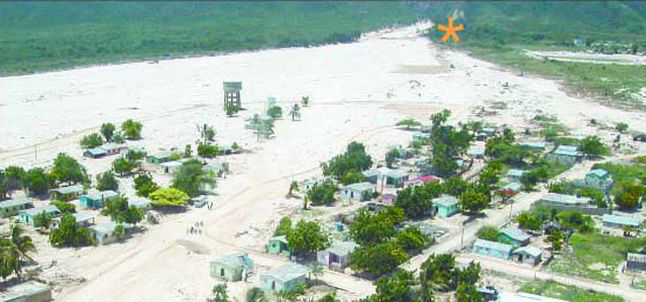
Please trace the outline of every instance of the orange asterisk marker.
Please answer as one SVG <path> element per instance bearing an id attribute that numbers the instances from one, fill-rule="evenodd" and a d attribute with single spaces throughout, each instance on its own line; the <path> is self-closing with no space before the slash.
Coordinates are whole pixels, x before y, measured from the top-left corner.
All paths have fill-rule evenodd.
<path id="1" fill-rule="evenodd" d="M 460 39 L 456 32 L 459 31 L 463 30 L 463 24 L 457 25 L 459 26 L 454 26 L 454 18 L 448 17 L 448 27 L 442 24 L 438 25 L 438 29 L 445 32 L 445 35 L 440 39 L 444 42 L 448 41 L 449 36 L 452 37 L 455 42 L 459 42 L 461 40 Z"/>

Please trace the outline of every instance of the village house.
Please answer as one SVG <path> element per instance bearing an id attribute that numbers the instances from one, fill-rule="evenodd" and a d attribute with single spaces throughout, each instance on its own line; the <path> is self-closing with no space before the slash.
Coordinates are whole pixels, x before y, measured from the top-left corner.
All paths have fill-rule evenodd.
<path id="1" fill-rule="evenodd" d="M 522 263 L 528 263 L 534 265 L 536 265 L 541 262 L 542 258 L 542 250 L 532 245 L 528 245 L 523 247 L 518 248 L 512 252 L 512 254 L 515 260 Z"/>
<path id="2" fill-rule="evenodd" d="M 205 171 L 213 171 L 217 177 L 222 177 L 223 174 L 229 171 L 229 163 L 227 162 L 221 162 L 217 161 L 219 162 L 213 162 L 205 164 L 202 168 Z"/>
<path id="3" fill-rule="evenodd" d="M 307 267 L 297 264 L 293 264 L 289 263 L 276 268 L 268 272 L 260 274 L 260 288 L 266 291 L 277 292 L 293 290 L 302 285 L 305 285 L 308 271 Z"/>
<path id="4" fill-rule="evenodd" d="M 126 146 L 122 144 L 110 143 L 105 143 L 107 144 L 103 144 L 100 148 L 101 148 L 106 151 L 107 155 L 116 155 L 121 153 L 121 151 L 126 150 L 127 150 L 127 147 Z"/>
<path id="5" fill-rule="evenodd" d="M 429 133 L 425 133 L 421 131 L 414 131 L 413 134 L 412 139 L 415 140 L 425 140 L 430 138 L 430 134 Z"/>
<path id="6" fill-rule="evenodd" d="M 317 261 L 322 264 L 330 267 L 339 268 L 344 268 L 348 263 L 348 256 L 354 249 L 358 247 L 358 244 L 351 242 L 333 241 L 330 247 L 322 251 L 317 251 Z"/>
<path id="7" fill-rule="evenodd" d="M 386 193 L 382 195 L 381 196 L 381 202 L 385 205 L 393 205 L 394 201 L 395 203 L 396 195 L 392 193 Z"/>
<path id="8" fill-rule="evenodd" d="M 544 195 L 538 200 L 534 203 L 538 206 L 544 206 L 555 207 L 561 210 L 580 210 L 589 215 L 601 215 L 605 213 L 609 213 L 609 209 L 605 208 L 599 208 L 595 205 L 591 203 L 591 198 L 585 197 L 578 197 L 573 195 L 569 195 L 550 192 Z"/>
<path id="9" fill-rule="evenodd" d="M 124 228 L 124 235 L 130 226 L 126 224 L 122 224 L 114 222 L 110 222 L 108 223 L 102 224 L 89 227 L 88 230 L 93 234 L 96 241 L 97 245 L 105 245 L 116 241 L 119 239 L 115 233 L 115 230 L 118 225 L 122 225 Z"/>
<path id="10" fill-rule="evenodd" d="M 95 216 L 88 212 L 77 212 L 79 213 L 75 213 L 71 214 L 74 218 L 76 222 L 79 226 L 86 227 L 87 227 L 94 224 L 95 222 Z M 57 217 L 52 219 L 50 228 L 57 228 L 60 224 L 62 217 Z"/>
<path id="11" fill-rule="evenodd" d="M 595 169 L 590 171 L 585 175 L 584 182 L 584 186 L 591 187 L 607 193 L 610 189 L 614 181 L 611 175 L 606 171 L 602 169 Z"/>
<path id="12" fill-rule="evenodd" d="M 304 180 L 301 184 L 301 188 L 304 192 L 312 189 L 313 186 L 316 185 L 322 184 L 325 180 L 330 179 L 332 179 L 328 177 L 325 177 L 321 178 L 313 178 Z"/>
<path id="13" fill-rule="evenodd" d="M 50 288 L 45 284 L 35 281 L 29 280 L 11 286 L 0 291 L 0 302 L 45 302 L 52 301 L 52 297 Z"/>
<path id="14" fill-rule="evenodd" d="M 565 300 L 551 298 L 523 292 L 519 292 L 501 291 L 496 302 L 568 302 Z"/>
<path id="15" fill-rule="evenodd" d="M 583 158 L 583 154 L 579 151 L 576 146 L 559 145 L 555 150 L 545 156 L 549 159 L 572 164 L 579 161 Z"/>
<path id="16" fill-rule="evenodd" d="M 520 192 L 522 187 L 521 183 L 517 182 L 512 182 L 505 185 L 501 188 L 498 190 L 499 194 L 503 196 L 504 198 L 508 198 Z"/>
<path id="17" fill-rule="evenodd" d="M 83 195 L 79 198 L 80 202 L 79 203 L 81 207 L 88 208 L 92 208 L 97 209 L 103 207 L 105 202 L 118 198 L 118 193 L 114 191 L 110 190 L 105 191 L 95 192 Z"/>
<path id="18" fill-rule="evenodd" d="M 347 201 L 366 201 L 371 199 L 374 192 L 374 185 L 368 182 L 363 182 L 352 184 L 345 186 L 341 192 L 341 199 Z"/>
<path id="19" fill-rule="evenodd" d="M 143 210 L 148 210 L 152 208 L 152 204 L 150 200 L 148 198 L 140 197 L 131 197 L 133 198 L 128 198 L 128 206 L 134 206 L 138 209 Z"/>
<path id="20" fill-rule="evenodd" d="M 50 190 L 50 198 L 53 200 L 58 200 L 67 201 L 72 200 L 77 198 L 81 195 L 85 193 L 85 189 L 84 189 L 83 185 L 77 184 L 79 185 L 75 185 L 69 186 L 56 188 Z"/>
<path id="21" fill-rule="evenodd" d="M 523 141 L 525 142 L 520 142 L 519 145 L 523 147 L 531 150 L 544 151 L 546 147 L 546 142 L 540 141 Z"/>
<path id="22" fill-rule="evenodd" d="M 515 247 L 528 245 L 531 236 L 516 227 L 510 226 L 500 230 L 500 233 L 498 237 L 498 241 L 507 244 L 511 245 Z"/>
<path id="23" fill-rule="evenodd" d="M 428 175 L 426 176 L 420 176 L 410 180 L 406 182 L 406 186 L 410 186 L 415 187 L 420 186 L 426 183 L 434 181 L 441 181 L 441 178 L 432 175 Z"/>
<path id="24" fill-rule="evenodd" d="M 291 254 L 290 248 L 286 239 L 286 236 L 282 235 L 280 236 L 275 236 L 269 239 L 269 240 L 266 247 L 268 252 L 274 254 L 282 254 L 288 256 Z"/>
<path id="25" fill-rule="evenodd" d="M 40 227 L 42 222 L 34 219 L 38 214 L 43 214 L 52 218 L 61 214 L 60 210 L 56 206 L 52 205 L 45 206 L 24 210 L 20 211 L 18 214 L 18 219 L 21 223 L 28 224 L 34 227 Z"/>
<path id="26" fill-rule="evenodd" d="M 435 213 L 441 217 L 447 217 L 451 216 L 459 211 L 459 205 L 458 200 L 456 197 L 449 195 L 442 195 L 442 196 L 432 199 L 432 204 L 435 210 Z"/>
<path id="27" fill-rule="evenodd" d="M 177 173 L 180 169 L 183 163 L 184 162 L 177 160 L 179 161 L 169 161 L 161 163 L 159 165 L 164 173 L 171 174 Z"/>
<path id="28" fill-rule="evenodd" d="M 222 279 L 229 282 L 246 281 L 248 275 L 253 269 L 254 264 L 252 259 L 245 253 L 240 252 L 225 256 L 223 256 L 210 262 L 210 277 Z"/>
<path id="29" fill-rule="evenodd" d="M 168 151 L 164 151 L 149 155 L 148 155 L 145 160 L 149 163 L 155 164 L 159 164 L 170 161 L 172 156 L 172 152 Z"/>
<path id="30" fill-rule="evenodd" d="M 468 157 L 480 159 L 484 158 L 485 152 L 485 148 L 480 146 L 471 146 L 467 149 L 466 153 Z"/>
<path id="31" fill-rule="evenodd" d="M 602 220 L 603 226 L 612 228 L 616 228 L 631 227 L 638 228 L 640 223 L 640 219 L 633 217 L 625 216 L 609 214 L 603 214 Z"/>
<path id="32" fill-rule="evenodd" d="M 484 127 L 486 128 L 482 128 L 479 132 L 476 133 L 475 138 L 478 141 L 484 141 L 489 137 L 493 136 L 497 134 L 497 129 L 493 127 Z"/>
<path id="33" fill-rule="evenodd" d="M 85 157 L 92 158 L 94 159 L 103 157 L 107 155 L 107 151 L 100 147 L 98 147 L 94 148 L 88 149 L 83 152 L 83 156 Z"/>
<path id="34" fill-rule="evenodd" d="M 513 246 L 497 242 L 489 241 L 481 239 L 477 239 L 473 245 L 472 252 L 480 254 L 490 256 L 503 259 L 508 259 L 511 257 L 511 253 L 513 249 Z"/>
<path id="35" fill-rule="evenodd" d="M 20 211 L 33 207 L 32 199 L 28 198 L 15 198 L 1 202 L 0 203 L 0 216 L 3 218 L 14 216 Z"/>
<path id="36" fill-rule="evenodd" d="M 525 172 L 524 170 L 516 169 L 509 169 L 507 173 L 506 174 L 507 179 L 512 182 L 519 182 L 520 180 L 520 179 Z"/>
<path id="37" fill-rule="evenodd" d="M 395 187 L 401 187 L 408 181 L 409 175 L 408 173 L 402 170 L 396 169 L 392 169 L 385 167 L 379 167 L 381 168 L 367 170 L 362 172 L 366 180 L 367 181 L 374 184 L 389 185 Z"/>
<path id="38" fill-rule="evenodd" d="M 646 271 L 646 254 L 631 253 L 627 253 L 627 260 L 626 269 L 636 271 Z"/>

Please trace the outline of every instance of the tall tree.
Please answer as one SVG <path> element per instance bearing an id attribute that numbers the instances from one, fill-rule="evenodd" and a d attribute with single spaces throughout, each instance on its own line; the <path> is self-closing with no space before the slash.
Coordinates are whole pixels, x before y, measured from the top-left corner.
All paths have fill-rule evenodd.
<path id="1" fill-rule="evenodd" d="M 293 105 L 290 110 L 289 114 L 291 117 L 293 122 L 294 121 L 297 119 L 300 120 L 301 118 L 300 106 L 297 104 L 293 104 Z"/>
<path id="2" fill-rule="evenodd" d="M 204 191 L 207 186 L 214 188 L 216 184 L 216 176 L 214 172 L 209 170 L 204 170 L 202 167 L 202 163 L 196 160 L 190 160 L 183 163 L 178 172 L 173 176 L 172 187 L 180 190 L 192 197 L 198 196 L 202 192 Z"/>
<path id="3" fill-rule="evenodd" d="M 54 182 L 50 175 L 51 174 L 46 173 L 44 169 L 36 167 L 31 169 L 27 171 L 25 176 L 24 183 L 25 186 L 29 191 L 32 195 L 41 195 L 46 194 L 51 187 Z"/>
<path id="4" fill-rule="evenodd" d="M 455 159 L 464 153 L 472 140 L 472 136 L 467 126 L 463 125 L 461 130 L 457 131 L 454 127 L 446 124 L 451 112 L 446 109 L 438 113 L 431 115 L 431 131 L 430 144 L 432 156 L 430 162 L 435 172 L 440 176 L 449 176 L 453 174 L 458 167 Z"/>
<path id="5" fill-rule="evenodd" d="M 142 173 L 134 178 L 134 187 L 136 191 L 137 196 L 146 197 L 151 193 L 159 189 L 159 186 L 153 181 L 152 176 L 148 173 Z"/>
<path id="6" fill-rule="evenodd" d="M 107 171 L 105 172 L 97 175 L 97 183 L 96 188 L 101 191 L 108 190 L 117 191 L 119 187 L 119 182 L 111 171 Z"/>
<path id="7" fill-rule="evenodd" d="M 113 171 L 121 176 L 123 176 L 129 174 L 136 168 L 137 164 L 136 162 L 123 157 L 119 157 L 112 162 L 112 167 Z"/>
<path id="8" fill-rule="evenodd" d="M 330 243 L 329 235 L 321 228 L 320 224 L 314 221 L 308 222 L 301 220 L 295 225 L 295 227 L 287 233 L 286 238 L 289 246 L 295 254 L 306 255 L 329 247 Z"/>
<path id="9" fill-rule="evenodd" d="M 98 147 L 102 145 L 103 143 L 103 138 L 97 133 L 93 133 L 83 137 L 80 142 L 81 147 L 85 149 Z"/>
<path id="10" fill-rule="evenodd" d="M 137 224 L 142 220 L 144 215 L 143 211 L 137 208 L 133 205 L 129 206 L 128 204 L 128 200 L 125 196 L 121 195 L 116 198 L 106 201 L 105 206 L 101 211 L 101 215 L 110 216 L 112 221 L 122 223 Z"/>
<path id="11" fill-rule="evenodd" d="M 127 139 L 133 140 L 140 139 L 141 137 L 141 131 L 143 127 L 143 125 L 139 122 L 135 121 L 131 119 L 129 119 L 125 121 L 121 125 L 123 137 Z"/>
<path id="12" fill-rule="evenodd" d="M 51 174 L 56 180 L 60 182 L 75 183 L 85 183 L 89 182 L 86 170 L 77 160 L 69 156 L 64 153 L 59 153 L 55 159 L 51 170 Z"/>
<path id="13" fill-rule="evenodd" d="M 100 132 L 102 134 L 106 141 L 110 142 L 112 138 L 116 129 L 115 125 L 111 123 L 104 123 L 101 125 Z"/>

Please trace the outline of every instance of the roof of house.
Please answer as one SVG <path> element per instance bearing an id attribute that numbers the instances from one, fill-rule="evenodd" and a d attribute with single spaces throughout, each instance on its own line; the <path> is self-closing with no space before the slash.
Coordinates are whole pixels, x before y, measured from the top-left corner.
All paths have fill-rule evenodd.
<path id="1" fill-rule="evenodd" d="M 531 245 L 526 245 L 528 246 L 521 247 L 513 251 L 513 254 L 516 254 L 521 253 L 529 255 L 533 257 L 538 257 L 542 255 L 542 253 L 541 249 Z"/>
<path id="2" fill-rule="evenodd" d="M 148 157 L 152 157 L 160 159 L 161 158 L 167 158 L 171 157 L 172 153 L 173 152 L 167 151 L 162 151 L 157 153 L 149 155 Z"/>
<path id="3" fill-rule="evenodd" d="M 515 227 L 511 226 L 500 230 L 500 233 L 508 236 L 514 240 L 520 241 L 524 241 L 529 239 L 531 236 L 519 229 Z"/>
<path id="4" fill-rule="evenodd" d="M 297 264 L 285 264 L 263 274 L 264 275 L 269 275 L 273 277 L 282 281 L 289 281 L 300 277 L 304 277 L 308 272 L 307 267 Z"/>
<path id="5" fill-rule="evenodd" d="M 522 186 L 521 183 L 517 182 L 511 182 L 502 187 L 503 190 L 507 190 L 518 191 L 520 190 Z"/>
<path id="6" fill-rule="evenodd" d="M 118 193 L 114 191 L 110 190 L 105 190 L 107 191 L 94 192 L 84 195 L 86 197 L 93 200 L 98 200 L 112 198 L 119 195 L 118 194 Z"/>
<path id="7" fill-rule="evenodd" d="M 513 250 L 513 246 L 506 244 L 480 239 L 476 239 L 474 246 L 502 251 L 508 253 L 509 253 Z"/>
<path id="8" fill-rule="evenodd" d="M 49 291 L 50 289 L 47 285 L 36 281 L 30 280 L 12 286 L 8 288 L 4 291 L 0 291 L 0 300 L 5 301 L 18 301 L 19 298 L 24 297 L 32 296 L 41 293 Z"/>
<path id="9" fill-rule="evenodd" d="M 104 150 L 119 149 L 126 148 L 127 146 L 123 144 L 111 143 L 106 143 L 101 146 L 101 148 L 106 149 Z"/>
<path id="10" fill-rule="evenodd" d="M 370 190 L 374 188 L 374 186 L 372 183 L 366 182 L 359 182 L 361 183 L 356 183 L 345 186 L 344 189 L 349 189 L 359 191 L 366 191 Z"/>
<path id="11" fill-rule="evenodd" d="M 578 197 L 573 195 L 569 195 L 550 192 L 543 196 L 540 200 L 551 202 L 563 204 L 574 205 L 585 205 L 590 204 L 591 198 L 585 197 Z"/>
<path id="12" fill-rule="evenodd" d="M 363 177 L 371 177 L 378 176 L 380 173 L 380 171 L 376 169 L 371 169 L 363 171 L 362 170 L 362 174 L 365 176 Z"/>
<path id="13" fill-rule="evenodd" d="M 602 169 L 593 169 L 586 174 L 586 176 L 593 176 L 599 178 L 604 178 L 609 175 L 607 171 Z"/>
<path id="14" fill-rule="evenodd" d="M 525 170 L 515 169 L 509 169 L 506 175 L 508 176 L 517 177 L 521 177 L 525 172 Z"/>
<path id="15" fill-rule="evenodd" d="M 131 205 L 137 206 L 135 207 L 147 206 L 151 204 L 151 202 L 148 198 L 140 197 L 134 197 L 128 199 L 128 203 L 129 207 Z"/>
<path id="16" fill-rule="evenodd" d="M 182 165 L 183 163 L 180 161 L 168 161 L 170 162 L 165 162 L 160 164 L 160 166 L 172 168 L 173 167 L 178 167 Z"/>
<path id="17" fill-rule="evenodd" d="M 57 192 L 61 194 L 80 193 L 84 191 L 84 189 L 83 185 L 82 185 L 78 184 L 80 185 L 75 185 L 63 187 L 52 189 L 49 191 Z"/>
<path id="18" fill-rule="evenodd" d="M 29 198 L 16 198 L 12 199 L 0 202 L 0 208 L 5 208 L 17 206 L 22 205 L 32 204 L 32 200 Z"/>
<path id="19" fill-rule="evenodd" d="M 532 141 L 523 141 L 525 142 L 521 142 L 518 144 L 524 147 L 537 148 L 544 149 L 546 146 L 546 142 L 540 141 L 536 142 Z"/>
<path id="20" fill-rule="evenodd" d="M 328 251 L 340 256 L 345 256 L 351 253 L 354 249 L 358 247 L 359 245 L 354 242 L 334 241 L 333 241 L 331 245 L 327 250 Z"/>
<path id="21" fill-rule="evenodd" d="M 89 153 L 94 156 L 103 155 L 107 154 L 107 151 L 104 149 L 100 147 L 95 147 L 97 148 L 93 148 L 85 150 L 85 152 Z"/>
<path id="22" fill-rule="evenodd" d="M 287 240 L 285 235 L 281 235 L 279 236 L 275 236 L 270 238 L 269 240 L 272 241 L 279 241 L 284 243 L 287 244 Z"/>
<path id="23" fill-rule="evenodd" d="M 566 302 L 565 300 L 550 298 L 532 294 L 521 292 L 515 292 L 501 291 L 498 296 L 497 302 Z"/>
<path id="24" fill-rule="evenodd" d="M 431 175 L 427 175 L 429 176 L 420 176 L 413 179 L 408 182 L 420 182 L 424 183 L 433 181 L 437 181 L 441 180 L 441 178 Z"/>
<path id="25" fill-rule="evenodd" d="M 251 270 L 253 266 L 253 262 L 247 254 L 242 252 L 239 252 L 224 256 L 223 256 L 213 261 L 227 267 L 232 268 L 237 268 L 246 267 Z"/>
<path id="26" fill-rule="evenodd" d="M 560 145 L 553 151 L 553 154 L 569 156 L 582 156 L 582 152 L 578 151 L 576 146 L 572 146 Z"/>
<path id="27" fill-rule="evenodd" d="M 450 206 L 454 205 L 458 203 L 458 199 L 456 197 L 449 195 L 442 195 L 442 196 L 432 199 L 432 203 L 435 204 L 437 204 L 445 206 Z"/>
<path id="28" fill-rule="evenodd" d="M 646 263 L 646 254 L 631 253 L 627 253 L 627 260 L 633 262 L 635 262 Z"/>
<path id="29" fill-rule="evenodd" d="M 408 176 L 408 173 L 402 170 L 398 169 L 391 169 L 387 167 L 381 167 L 377 169 L 376 168 L 377 173 L 381 175 L 384 175 L 388 177 L 397 178 Z"/>
<path id="30" fill-rule="evenodd" d="M 72 215 L 77 223 L 87 221 L 89 221 L 95 218 L 95 216 L 91 214 L 93 213 L 83 211 L 85 212 L 81 212 L 73 213 Z M 58 217 L 53 219 L 57 220 L 59 220 L 62 218 Z"/>
<path id="31" fill-rule="evenodd" d="M 126 227 L 127 229 L 128 225 L 114 222 L 110 222 L 108 223 L 102 224 L 90 227 L 88 228 L 99 234 L 106 234 L 113 233 L 117 225 L 123 225 L 125 229 Z"/>
<path id="32" fill-rule="evenodd" d="M 23 213 L 32 216 L 42 213 L 51 214 L 55 214 L 60 213 L 60 211 L 56 206 L 52 205 L 46 205 L 48 206 L 44 206 L 23 210 L 18 213 Z"/>
<path id="33" fill-rule="evenodd" d="M 484 147 L 476 146 L 472 146 L 467 149 L 467 154 L 470 155 L 483 155 L 485 151 L 485 149 Z"/>
<path id="34" fill-rule="evenodd" d="M 640 220 L 637 218 L 626 216 L 615 215 L 609 214 L 604 214 L 602 219 L 604 223 L 606 222 L 610 223 L 617 224 L 632 226 L 639 226 Z"/>

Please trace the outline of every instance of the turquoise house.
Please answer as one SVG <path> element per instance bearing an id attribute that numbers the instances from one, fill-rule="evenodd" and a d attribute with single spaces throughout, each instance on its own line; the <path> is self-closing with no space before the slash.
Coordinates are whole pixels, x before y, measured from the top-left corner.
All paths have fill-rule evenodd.
<path id="1" fill-rule="evenodd" d="M 473 245 L 472 252 L 480 254 L 508 260 L 511 257 L 513 246 L 497 242 L 489 241 L 481 239 L 477 239 Z"/>
<path id="2" fill-rule="evenodd" d="M 305 266 L 297 264 L 285 264 L 270 271 L 262 274 L 260 274 L 260 288 L 265 291 L 277 292 L 293 290 L 306 283 L 306 277 L 308 270 Z"/>
<path id="3" fill-rule="evenodd" d="M 20 211 L 18 215 L 18 219 L 21 223 L 28 224 L 34 227 L 39 227 L 40 223 L 34 219 L 36 215 L 43 213 L 49 217 L 53 217 L 57 216 L 61 214 L 60 210 L 54 205 L 49 205 L 47 206 L 39 207 Z"/>
<path id="4" fill-rule="evenodd" d="M 443 195 L 433 199 L 432 202 L 434 208 L 437 215 L 441 217 L 447 217 L 451 216 L 459 211 L 458 199 L 456 197 L 448 195 Z"/>
<path id="5" fill-rule="evenodd" d="M 80 198 L 80 206 L 86 208 L 93 208 L 97 209 L 102 207 L 106 201 L 112 200 L 118 197 L 118 193 L 111 190 L 96 192 L 81 196 Z"/>
<path id="6" fill-rule="evenodd" d="M 524 246 L 528 244 L 531 236 L 519 229 L 515 227 L 508 227 L 501 230 L 497 241 L 507 244 L 511 245 L 515 247 Z"/>
<path id="7" fill-rule="evenodd" d="M 237 281 L 246 280 L 247 274 L 253 270 L 253 260 L 245 253 L 238 252 L 230 255 L 224 256 L 210 262 L 211 277 L 233 282 Z"/>
<path id="8" fill-rule="evenodd" d="M 32 200 L 28 198 L 16 198 L 6 201 L 0 202 L 0 217 L 4 218 L 13 216 L 19 213 L 19 211 L 24 210 L 32 206 Z"/>
<path id="9" fill-rule="evenodd" d="M 281 236 L 277 236 L 270 238 L 268 242 L 266 247 L 268 252 L 274 254 L 283 254 L 287 256 L 291 255 L 290 254 L 290 249 L 288 243 L 286 239 L 286 236 L 282 235 Z"/>

